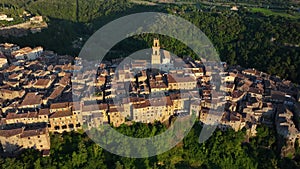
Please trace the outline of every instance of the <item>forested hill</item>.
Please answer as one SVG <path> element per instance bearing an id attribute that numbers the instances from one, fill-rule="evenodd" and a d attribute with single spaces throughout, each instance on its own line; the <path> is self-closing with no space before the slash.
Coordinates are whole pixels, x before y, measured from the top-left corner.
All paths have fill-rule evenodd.
<path id="1" fill-rule="evenodd" d="M 21 46 L 36 45 L 41 45 L 48 49 L 56 51 L 61 54 L 66 54 L 77 55 L 80 49 L 74 49 L 72 43 L 80 38 L 85 40 L 104 24 L 118 17 L 131 13 L 150 11 L 159 11 L 171 13 L 182 17 L 190 21 L 200 28 L 212 41 L 220 54 L 222 60 L 226 61 L 232 65 L 238 64 L 249 68 L 253 67 L 269 73 L 278 75 L 282 78 L 287 78 L 296 82 L 300 83 L 300 50 L 299 46 L 300 42 L 300 24 L 298 14 L 292 15 L 282 12 L 280 13 L 261 8 L 253 10 L 248 8 L 239 8 L 239 11 L 230 11 L 230 8 L 218 7 L 202 4 L 184 4 L 178 5 L 174 4 L 144 5 L 127 0 L 20 0 L 1 0 L 0 5 L 0 9 L 5 9 L 16 15 L 26 10 L 34 14 L 42 15 L 48 18 L 49 28 L 39 33 L 20 38 L 0 38 L 0 42 L 10 42 L 20 44 Z M 162 40 L 164 47 L 178 55 L 183 55 L 188 54 L 185 49 L 173 40 Z M 134 50 L 134 45 L 131 43 L 125 44 L 119 47 L 120 53 L 126 53 L 128 48 Z M 147 47 L 151 44 L 152 38 L 141 37 L 149 43 L 141 47 Z"/>
<path id="2" fill-rule="evenodd" d="M 64 1 L 58 0 L 1 0 L 0 5 L 1 7 L 1 2 L 3 6 L 12 8 L 17 9 L 23 9 L 20 11 L 21 13 L 24 8 L 32 13 L 38 14 L 49 17 L 59 19 L 69 20 L 70 21 L 87 22 L 92 20 L 103 15 L 106 15 L 112 12 L 116 12 L 120 11 L 120 12 L 130 5 L 126 0 L 62 0 Z"/>

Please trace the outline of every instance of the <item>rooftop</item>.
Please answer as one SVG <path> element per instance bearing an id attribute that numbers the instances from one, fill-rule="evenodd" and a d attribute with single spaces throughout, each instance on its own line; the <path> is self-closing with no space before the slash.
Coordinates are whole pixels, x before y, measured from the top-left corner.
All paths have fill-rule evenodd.
<path id="1" fill-rule="evenodd" d="M 37 105 L 40 105 L 42 102 L 42 98 L 43 96 L 41 94 L 32 92 L 28 92 L 30 93 L 27 93 L 22 103 L 21 102 L 21 106 Z"/>

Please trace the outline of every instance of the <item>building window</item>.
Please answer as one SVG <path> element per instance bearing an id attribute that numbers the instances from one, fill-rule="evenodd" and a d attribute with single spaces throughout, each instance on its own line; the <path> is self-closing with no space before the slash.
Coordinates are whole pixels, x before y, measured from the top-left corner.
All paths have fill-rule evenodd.
<path id="1" fill-rule="evenodd" d="M 71 130 L 72 128 L 73 130 L 74 126 L 73 124 L 69 124 L 68 126 Z"/>

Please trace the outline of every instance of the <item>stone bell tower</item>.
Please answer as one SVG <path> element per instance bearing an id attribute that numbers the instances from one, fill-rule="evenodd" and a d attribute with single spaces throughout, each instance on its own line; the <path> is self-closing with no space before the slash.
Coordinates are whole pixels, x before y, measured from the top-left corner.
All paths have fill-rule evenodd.
<path id="1" fill-rule="evenodd" d="M 161 60 L 160 49 L 159 39 L 155 38 L 153 42 L 152 50 L 151 63 L 153 65 L 159 65 L 161 64 Z"/>

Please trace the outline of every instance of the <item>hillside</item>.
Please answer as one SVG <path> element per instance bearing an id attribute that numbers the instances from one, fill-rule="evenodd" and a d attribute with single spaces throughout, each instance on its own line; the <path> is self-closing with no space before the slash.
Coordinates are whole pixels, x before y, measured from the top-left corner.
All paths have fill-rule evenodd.
<path id="1" fill-rule="evenodd" d="M 98 29 L 103 25 L 119 17 L 132 13 L 150 11 L 155 11 L 166 12 L 174 14 L 189 20 L 197 26 L 210 38 L 220 54 L 221 59 L 232 65 L 238 64 L 247 67 L 253 67 L 271 74 L 277 74 L 282 78 L 286 78 L 299 83 L 300 75 L 297 73 L 300 68 L 300 34 L 299 36 L 300 24 L 299 19 L 271 13 L 265 10 L 259 10 L 253 11 L 246 8 L 242 8 L 238 11 L 232 11 L 228 8 L 200 4 L 196 5 L 183 4 L 179 5 L 173 4 L 146 5 L 133 3 L 131 1 L 117 0 L 104 1 L 88 0 L 68 0 L 64 1 L 56 0 L 3 0 L 0 4 L 3 8 L 21 12 L 24 10 L 30 11 L 31 13 L 47 17 L 49 21 L 49 28 L 40 33 L 20 38 L 0 38 L 0 41 L 17 43 L 23 45 L 31 44 L 44 46 L 49 49 L 57 51 L 62 54 L 78 55 L 80 48 L 73 48 L 73 42 L 83 37 L 83 42 Z M 123 54 L 128 54 L 140 48 L 144 48 L 149 47 L 151 38 L 143 37 L 136 37 L 127 42 L 119 46 L 118 50 Z M 165 48 L 179 55 L 183 55 L 192 54 L 189 52 L 183 52 L 185 47 L 174 49 L 175 40 L 169 40 Z M 138 45 L 141 41 L 146 41 L 148 45 Z"/>

